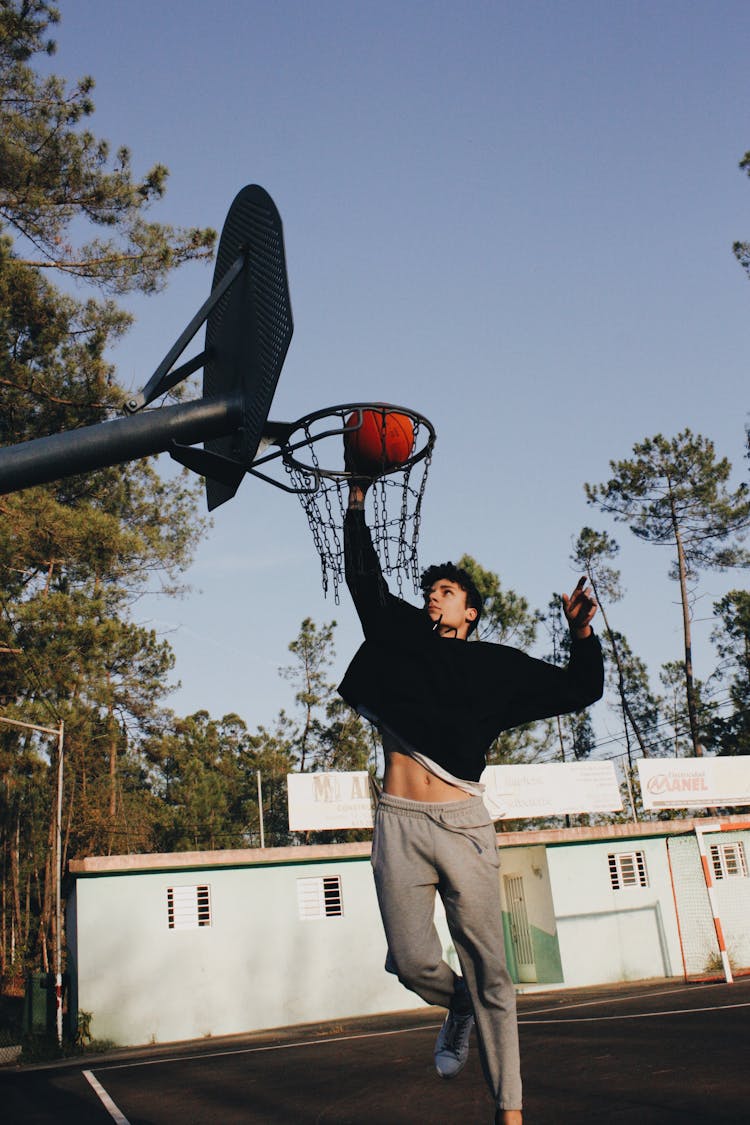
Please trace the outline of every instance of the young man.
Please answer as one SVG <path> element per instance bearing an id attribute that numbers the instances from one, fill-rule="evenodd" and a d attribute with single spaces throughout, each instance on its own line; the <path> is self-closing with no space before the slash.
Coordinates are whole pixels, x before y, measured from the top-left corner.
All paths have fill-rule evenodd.
<path id="1" fill-rule="evenodd" d="M 506 968 L 495 831 L 481 797 L 480 779 L 489 746 L 501 731 L 537 719 L 581 709 L 601 697 L 604 683 L 601 650 L 590 626 L 597 607 L 582 581 L 563 603 L 572 636 L 572 656 L 566 669 L 536 660 L 510 647 L 482 642 L 466 643 L 480 616 L 483 601 L 467 573 L 447 564 L 431 568 L 423 574 L 424 609 L 389 594 L 363 514 L 367 481 L 351 481 L 344 533 L 346 578 L 366 637 L 339 687 L 342 697 L 380 729 L 385 755 L 384 788 L 376 813 L 371 854 L 377 894 L 388 946 L 386 969 L 429 1003 L 449 1009 L 435 1047 L 435 1067 L 442 1078 L 455 1077 L 467 1061 L 470 1032 L 476 1022 L 481 1063 L 496 1106 L 495 1123 L 521 1125 L 521 1085 L 515 991 Z M 444 960 L 433 919 L 435 891 L 440 894 L 463 974 L 458 977 Z"/>

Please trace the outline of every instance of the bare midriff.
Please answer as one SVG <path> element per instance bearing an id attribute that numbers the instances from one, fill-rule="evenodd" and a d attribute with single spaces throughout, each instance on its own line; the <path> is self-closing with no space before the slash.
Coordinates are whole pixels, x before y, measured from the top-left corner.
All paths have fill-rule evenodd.
<path id="1" fill-rule="evenodd" d="M 385 761 L 384 792 L 404 799 L 428 803 L 440 803 L 466 800 L 469 794 L 460 788 L 445 781 L 426 769 L 410 756 L 396 751 L 388 750 L 384 738 Z"/>

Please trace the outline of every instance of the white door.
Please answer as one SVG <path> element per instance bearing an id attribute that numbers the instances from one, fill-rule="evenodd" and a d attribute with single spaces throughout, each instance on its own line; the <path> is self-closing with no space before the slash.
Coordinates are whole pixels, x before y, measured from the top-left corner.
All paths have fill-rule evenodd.
<path id="1" fill-rule="evenodd" d="M 520 983 L 531 983 L 537 981 L 537 976 L 531 935 L 526 908 L 522 875 L 506 875 L 504 879 L 505 894 L 509 912 L 511 934 Z"/>

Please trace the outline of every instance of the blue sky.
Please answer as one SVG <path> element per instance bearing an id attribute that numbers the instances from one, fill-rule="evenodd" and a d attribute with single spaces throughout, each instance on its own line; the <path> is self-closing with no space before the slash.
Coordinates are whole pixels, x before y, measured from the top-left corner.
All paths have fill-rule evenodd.
<path id="1" fill-rule="evenodd" d="M 232 198 L 245 183 L 258 182 L 272 194 L 284 223 L 295 333 L 270 417 L 289 420 L 328 404 L 380 399 L 410 406 L 431 418 L 439 435 L 425 500 L 420 554 L 423 564 L 468 552 L 538 609 L 577 579 L 568 562 L 572 541 L 585 524 L 615 532 L 626 598 L 610 614 L 657 681 L 660 663 L 680 657 L 681 631 L 677 587 L 667 580 L 668 552 L 639 542 L 586 506 L 582 483 L 607 480 L 610 459 L 626 458 L 637 440 L 690 428 L 711 438 L 743 479 L 750 285 L 730 252 L 733 240 L 750 236 L 750 185 L 737 166 L 750 141 L 748 55 L 750 7 L 741 2 L 413 2 L 242 2 L 62 0 L 53 70 L 72 79 L 89 72 L 96 78 L 94 132 L 130 149 L 138 173 L 160 160 L 172 171 L 166 198 L 152 214 L 172 224 L 221 226 Z M 171 699 L 176 711 L 239 712 L 252 728 L 293 705 L 289 685 L 277 674 L 303 618 L 338 622 L 336 677 L 361 638 L 352 608 L 322 597 L 318 561 L 298 501 L 248 477 L 234 501 L 218 510 L 189 576 L 193 589 L 182 601 L 146 600 L 136 614 L 170 637 L 182 686 Z M 140 387 L 209 292 L 211 269 L 193 265 L 176 274 L 163 294 L 130 302 L 137 322 L 112 357 L 126 386 Z M 712 602 L 744 575 L 706 575 L 700 584 L 694 652 L 699 676 L 715 666 L 709 637 Z M 600 702 L 594 716 L 602 739 L 618 731 L 618 719 Z"/>

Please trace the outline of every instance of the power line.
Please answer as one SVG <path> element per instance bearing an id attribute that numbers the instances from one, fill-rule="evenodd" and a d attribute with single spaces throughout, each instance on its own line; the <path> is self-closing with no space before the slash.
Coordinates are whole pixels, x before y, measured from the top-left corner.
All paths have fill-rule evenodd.
<path id="1" fill-rule="evenodd" d="M 649 731 L 654 732 L 670 728 L 677 737 L 688 735 L 691 730 L 686 720 L 684 726 L 674 722 L 672 718 L 665 718 L 653 725 Z M 626 737 L 626 731 L 623 727 L 622 730 L 606 737 L 596 740 L 590 753 L 593 754 L 597 749 L 624 741 Z M 702 710 L 713 710 L 732 702 L 731 694 L 700 705 Z M 627 750 L 613 755 L 597 757 L 597 760 L 605 761 L 616 758 L 627 756 Z M 750 709 L 746 708 L 734 710 L 733 715 L 750 715 Z M 541 758 L 540 761 L 546 762 L 555 760 L 555 756 L 548 758 Z M 639 753 L 633 755 L 631 750 L 631 756 L 638 758 L 644 756 Z M 649 744 L 653 744 L 649 738 Z"/>

